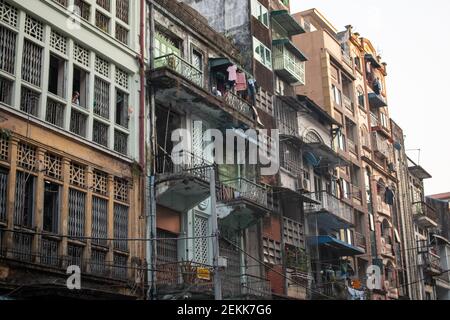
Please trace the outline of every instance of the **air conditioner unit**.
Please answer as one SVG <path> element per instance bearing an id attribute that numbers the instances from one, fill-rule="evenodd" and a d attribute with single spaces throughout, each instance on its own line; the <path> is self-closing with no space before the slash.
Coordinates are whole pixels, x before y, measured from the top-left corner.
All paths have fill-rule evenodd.
<path id="1" fill-rule="evenodd" d="M 297 181 L 297 188 L 298 190 L 307 191 L 309 192 L 310 190 L 310 184 L 309 180 L 306 179 L 302 177 L 299 177 Z"/>

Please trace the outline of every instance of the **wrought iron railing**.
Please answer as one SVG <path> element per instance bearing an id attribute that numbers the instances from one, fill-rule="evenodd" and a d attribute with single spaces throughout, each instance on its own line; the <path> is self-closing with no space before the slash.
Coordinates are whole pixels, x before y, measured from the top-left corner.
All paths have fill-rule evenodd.
<path id="1" fill-rule="evenodd" d="M 176 72 L 191 82 L 200 87 L 204 87 L 203 78 L 203 72 L 191 64 L 186 61 L 175 54 L 171 52 L 171 54 L 166 55 L 155 58 L 154 65 L 155 69 L 166 67 Z"/>
<path id="2" fill-rule="evenodd" d="M 182 152 L 175 153 L 171 155 L 167 154 L 156 157 L 156 173 L 160 175 L 166 176 L 175 175 L 190 175 L 205 181 L 210 181 L 210 168 L 215 165 L 207 160 L 190 152 L 186 151 L 180 151 Z"/>
<path id="3" fill-rule="evenodd" d="M 254 118 L 254 113 L 252 109 L 252 106 L 246 101 L 231 91 L 229 91 L 224 94 L 224 101 L 234 110 L 238 112 L 246 117 L 251 120 L 255 119 Z"/>
<path id="4" fill-rule="evenodd" d="M 311 194 L 312 198 L 321 204 L 305 204 L 305 213 L 316 213 L 326 211 L 330 213 L 351 224 L 354 224 L 354 219 L 353 210 L 351 206 L 339 199 L 335 196 L 327 192 L 319 192 Z"/>
<path id="5" fill-rule="evenodd" d="M 223 185 L 230 188 L 234 190 L 234 195 L 232 195 L 232 199 L 243 199 L 251 201 L 261 206 L 266 207 L 268 206 L 268 201 L 267 194 L 268 190 L 264 187 L 256 183 L 251 181 L 244 178 L 239 178 L 237 179 L 229 180 L 221 182 Z M 227 200 L 225 199 L 218 199 L 221 200 Z"/>
<path id="6" fill-rule="evenodd" d="M 279 54 L 274 57 L 274 69 L 277 70 L 282 70 L 282 69 L 286 70 L 291 74 L 301 83 L 305 83 L 305 66 L 304 62 L 300 61 L 300 60 L 289 55 L 287 49 L 283 45 L 279 45 Z"/>
<path id="7" fill-rule="evenodd" d="M 438 219 L 436 211 L 430 206 L 426 203 L 422 201 L 423 202 L 419 202 L 413 203 L 413 213 L 418 216 L 424 216 L 429 218 L 434 221 L 438 221 L 436 220 Z"/>

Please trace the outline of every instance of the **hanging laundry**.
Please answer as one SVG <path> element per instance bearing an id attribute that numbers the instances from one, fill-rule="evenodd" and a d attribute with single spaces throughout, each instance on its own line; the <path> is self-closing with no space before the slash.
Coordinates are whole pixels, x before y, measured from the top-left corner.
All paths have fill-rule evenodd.
<path id="1" fill-rule="evenodd" d="M 252 105 L 256 105 L 256 81 L 253 79 L 249 79 L 248 82 L 248 94 L 252 102 Z"/>
<path id="2" fill-rule="evenodd" d="M 228 81 L 232 81 L 236 82 L 237 78 L 237 67 L 235 65 L 231 65 L 233 66 L 228 67 L 227 71 L 228 73 Z"/>
<path id="3" fill-rule="evenodd" d="M 236 91 L 242 91 L 247 90 L 247 85 L 246 74 L 242 72 L 238 72 L 237 74 L 236 81 Z"/>

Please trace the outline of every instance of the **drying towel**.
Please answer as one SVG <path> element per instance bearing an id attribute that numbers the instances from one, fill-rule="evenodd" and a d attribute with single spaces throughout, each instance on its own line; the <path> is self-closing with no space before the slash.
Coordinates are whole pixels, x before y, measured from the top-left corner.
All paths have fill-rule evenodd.
<path id="1" fill-rule="evenodd" d="M 229 74 L 228 80 L 231 81 L 236 81 L 237 79 L 237 67 L 235 65 L 231 65 L 233 66 L 228 67 L 227 71 Z"/>
<path id="2" fill-rule="evenodd" d="M 236 87 L 236 91 L 243 91 L 247 90 L 247 85 L 246 74 L 244 73 L 237 73 Z"/>

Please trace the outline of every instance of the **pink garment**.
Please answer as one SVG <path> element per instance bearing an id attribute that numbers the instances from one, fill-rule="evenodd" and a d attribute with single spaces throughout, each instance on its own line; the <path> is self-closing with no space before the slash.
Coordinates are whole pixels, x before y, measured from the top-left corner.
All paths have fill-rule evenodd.
<path id="1" fill-rule="evenodd" d="M 228 80 L 231 81 L 236 81 L 237 79 L 237 67 L 235 65 L 231 65 L 233 66 L 228 67 L 227 72 L 229 73 L 229 77 Z"/>
<path id="2" fill-rule="evenodd" d="M 246 74 L 244 73 L 239 72 L 238 74 L 237 72 L 236 87 L 236 91 L 243 91 L 247 90 L 247 85 Z"/>

